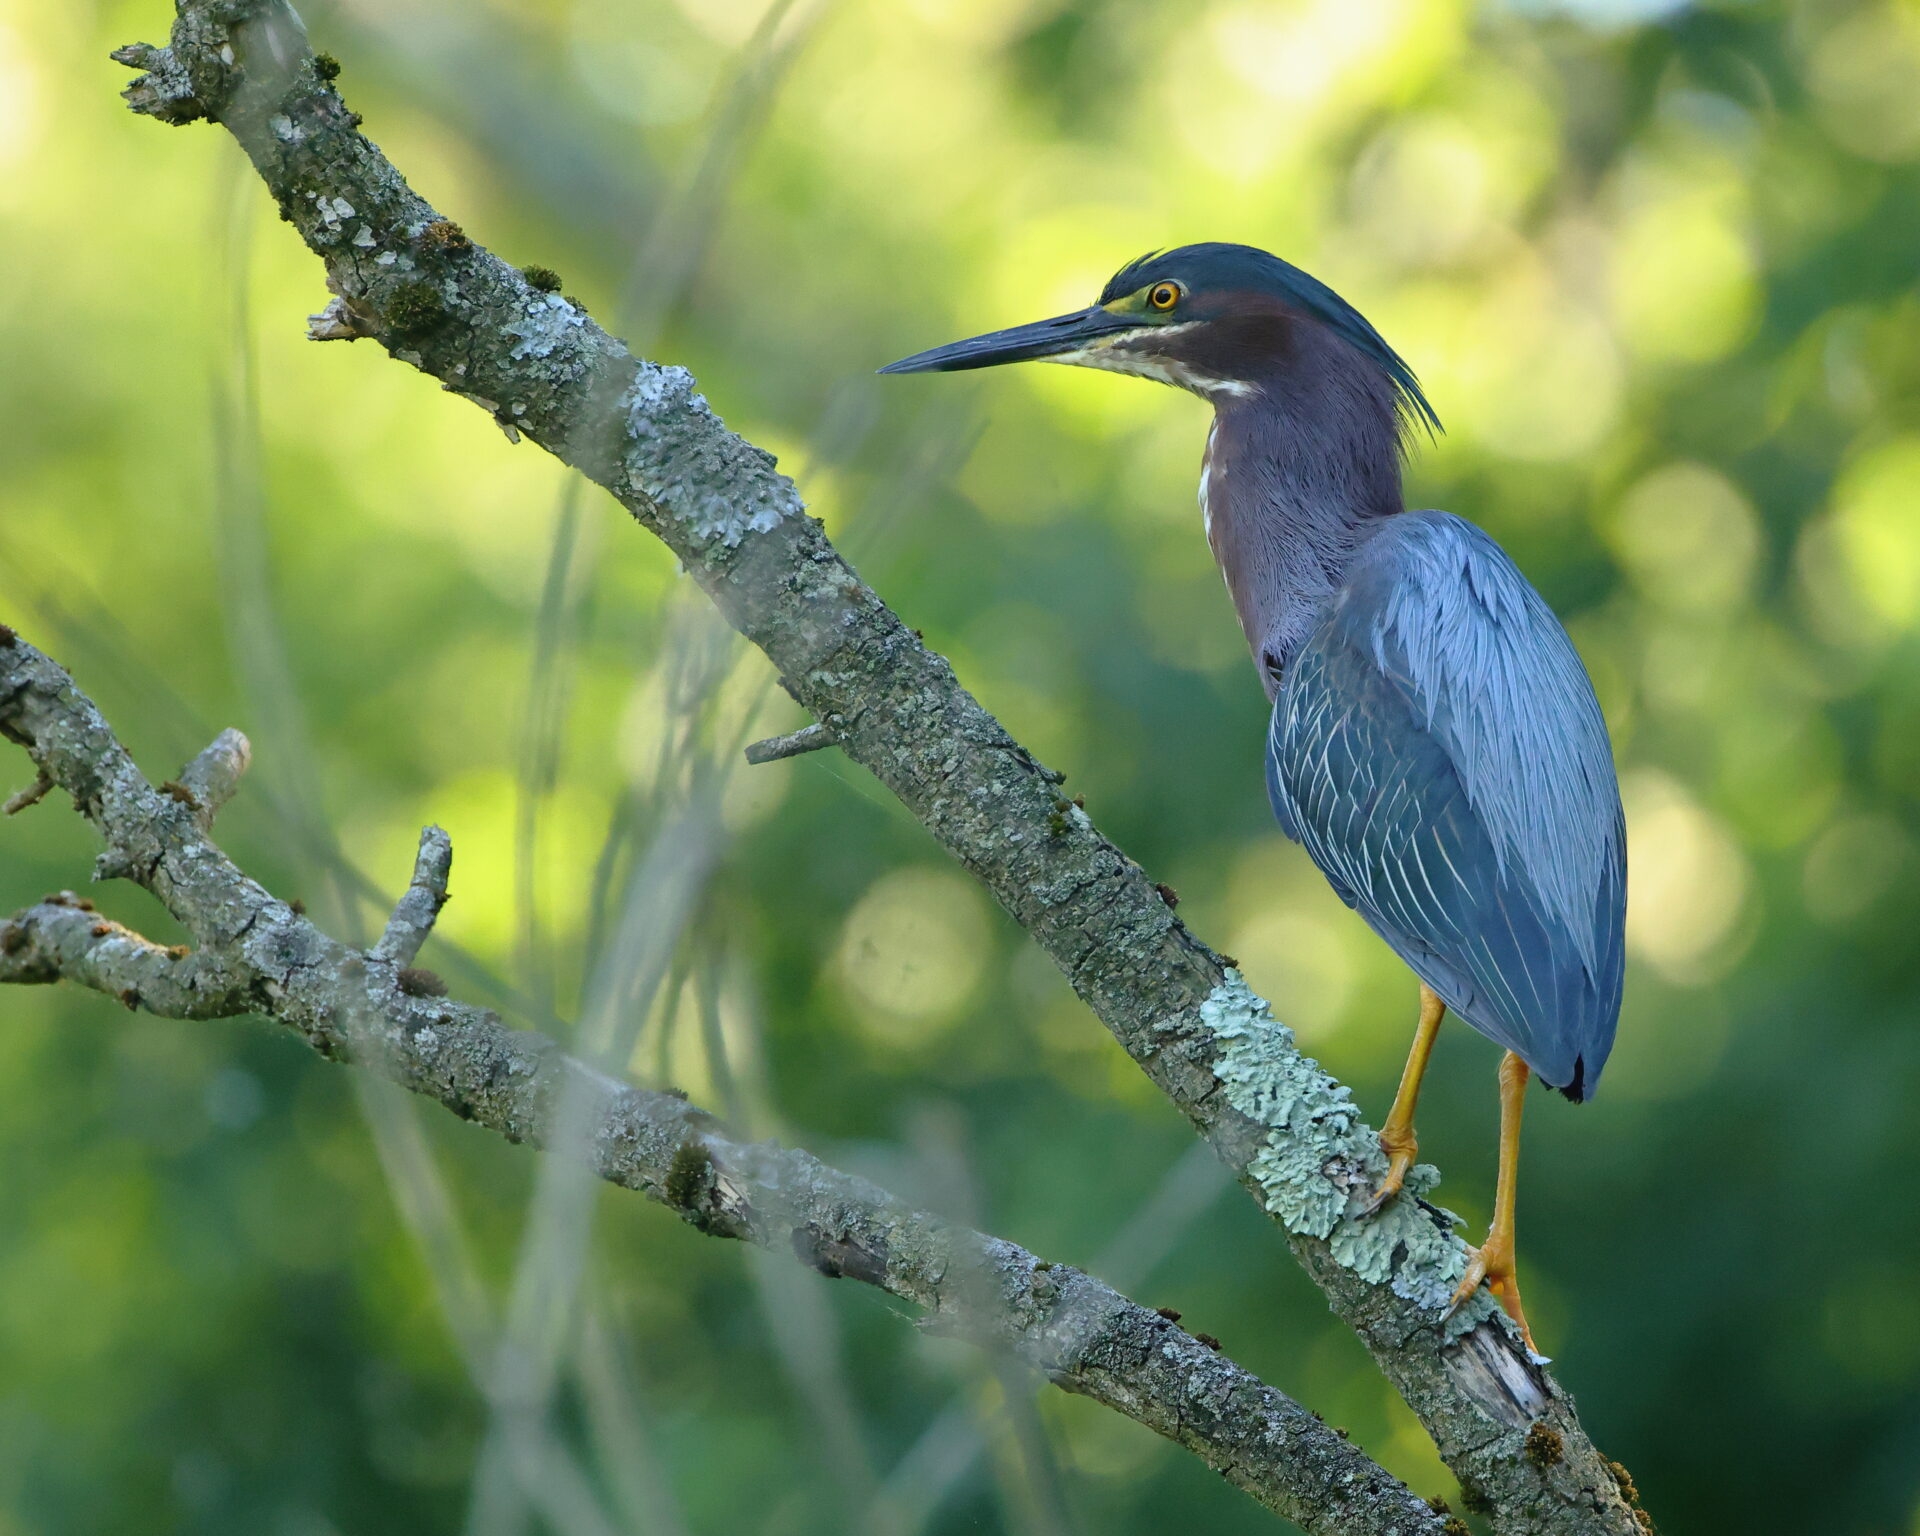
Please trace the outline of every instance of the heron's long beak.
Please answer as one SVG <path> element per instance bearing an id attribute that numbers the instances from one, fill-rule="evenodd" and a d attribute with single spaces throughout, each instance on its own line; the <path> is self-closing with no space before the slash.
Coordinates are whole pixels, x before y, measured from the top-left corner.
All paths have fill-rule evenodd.
<path id="1" fill-rule="evenodd" d="M 1027 360 L 1065 359 L 1065 355 L 1079 352 L 1102 339 L 1141 328 L 1140 316 L 1118 314 L 1098 305 L 1079 312 L 974 337 L 910 356 L 877 370 L 885 374 L 967 370 Z"/>

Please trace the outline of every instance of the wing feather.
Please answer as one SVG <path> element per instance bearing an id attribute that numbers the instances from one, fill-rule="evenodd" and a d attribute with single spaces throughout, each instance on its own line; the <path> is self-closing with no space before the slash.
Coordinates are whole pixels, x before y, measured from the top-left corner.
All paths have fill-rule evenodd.
<path id="1" fill-rule="evenodd" d="M 1275 703 L 1268 750 L 1268 789 L 1283 830 L 1303 844 L 1335 888 L 1455 1010 L 1482 1032 L 1523 1056 L 1548 1083 L 1581 1097 L 1593 1090 L 1612 1044 L 1621 993 L 1625 883 L 1624 833 L 1607 732 L 1587 675 L 1561 625 L 1490 537 L 1447 513 L 1399 516 L 1366 547 L 1328 615 L 1294 659 Z"/>

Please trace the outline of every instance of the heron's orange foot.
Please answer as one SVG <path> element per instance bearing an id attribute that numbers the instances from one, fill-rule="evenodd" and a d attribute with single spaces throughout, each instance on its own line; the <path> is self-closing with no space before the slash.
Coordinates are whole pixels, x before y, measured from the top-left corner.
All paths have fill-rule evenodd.
<path id="1" fill-rule="evenodd" d="M 1417 1138 L 1410 1128 L 1402 1134 L 1389 1127 L 1380 1132 L 1379 1141 L 1389 1160 L 1387 1172 L 1359 1214 L 1362 1220 L 1378 1213 L 1402 1191 L 1407 1174 L 1414 1164 L 1417 1152 Z"/>
<path id="2" fill-rule="evenodd" d="M 1481 1248 L 1470 1251 L 1465 1274 L 1449 1305 L 1449 1313 L 1456 1310 L 1473 1296 L 1483 1281 L 1518 1328 L 1529 1351 L 1536 1355 L 1540 1353 L 1531 1333 L 1521 1302 L 1515 1270 L 1511 1236 L 1494 1231 Z"/>

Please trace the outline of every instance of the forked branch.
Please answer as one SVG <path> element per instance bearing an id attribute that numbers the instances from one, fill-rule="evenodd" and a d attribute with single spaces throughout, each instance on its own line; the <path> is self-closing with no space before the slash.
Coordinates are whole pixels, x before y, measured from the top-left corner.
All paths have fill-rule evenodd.
<path id="1" fill-rule="evenodd" d="M 452 844 L 437 826 L 423 831 L 413 878 L 377 946 L 364 954 L 337 942 L 242 873 L 209 839 L 187 799 L 146 782 L 93 704 L 51 660 L 15 636 L 0 653 L 0 734 L 24 746 L 40 774 L 67 791 L 106 841 L 108 857 L 156 895 L 193 938 L 191 947 L 162 948 L 100 915 L 89 901 L 63 892 L 0 922 L 0 983 L 76 982 L 155 1014 L 188 1019 L 261 1014 L 298 1032 L 322 1054 L 369 1068 L 513 1140 L 585 1158 L 600 1177 L 670 1206 L 701 1231 L 787 1252 L 823 1274 L 860 1280 L 926 1310 L 922 1325 L 1019 1358 L 1065 1390 L 1090 1396 L 1187 1447 L 1262 1503 L 1317 1536 L 1443 1536 L 1445 1524 L 1425 1503 L 1309 1412 L 1170 1320 L 1075 1269 L 1046 1262 L 1012 1243 L 944 1222 L 800 1151 L 731 1140 L 715 1118 L 674 1095 L 645 1091 L 590 1067 L 543 1036 L 507 1028 L 496 1015 L 448 999 L 444 983 L 412 966 L 446 898 Z M 558 1124 L 560 1107 L 578 1108 L 578 1123 Z"/>

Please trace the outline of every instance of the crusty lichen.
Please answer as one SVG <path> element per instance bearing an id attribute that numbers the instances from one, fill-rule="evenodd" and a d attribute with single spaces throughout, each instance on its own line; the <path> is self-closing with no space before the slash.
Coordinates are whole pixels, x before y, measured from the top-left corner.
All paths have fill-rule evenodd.
<path id="1" fill-rule="evenodd" d="M 172 125 L 185 125 L 208 115 L 207 105 L 196 96 L 193 82 L 185 65 L 173 49 L 137 43 L 113 51 L 110 56 L 117 61 L 143 72 L 130 81 L 122 93 L 132 110 Z"/>
<path id="2" fill-rule="evenodd" d="M 631 489 L 657 502 L 702 542 L 737 547 L 749 533 L 769 532 L 785 518 L 801 515 L 804 506 L 792 481 L 776 471 L 773 456 L 726 431 L 686 368 L 641 361 L 621 402 L 627 427 L 626 480 Z"/>
<path id="3" fill-rule="evenodd" d="M 536 291 L 521 313 L 503 324 L 502 330 L 518 339 L 510 354 L 513 360 L 520 361 L 530 358 L 546 359 L 571 338 L 568 334 L 584 326 L 585 316 L 557 293 Z"/>
<path id="4" fill-rule="evenodd" d="M 1423 1199 L 1438 1184 L 1437 1170 L 1423 1163 L 1410 1170 L 1402 1194 L 1371 1218 L 1357 1214 L 1385 1171 L 1385 1159 L 1346 1087 L 1336 1082 L 1298 1048 L 1292 1033 L 1233 968 L 1200 1007 L 1201 1018 L 1224 1045 L 1214 1069 L 1236 1109 L 1268 1130 L 1248 1168 L 1263 1192 L 1264 1204 L 1290 1231 L 1328 1240 L 1334 1259 L 1371 1283 L 1389 1283 L 1396 1294 L 1425 1308 L 1444 1309 L 1464 1272 L 1467 1250 L 1453 1230 L 1459 1219 Z M 1483 1292 L 1447 1319 L 1448 1337 L 1462 1335 L 1489 1314 L 1492 1304 Z"/>

